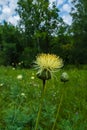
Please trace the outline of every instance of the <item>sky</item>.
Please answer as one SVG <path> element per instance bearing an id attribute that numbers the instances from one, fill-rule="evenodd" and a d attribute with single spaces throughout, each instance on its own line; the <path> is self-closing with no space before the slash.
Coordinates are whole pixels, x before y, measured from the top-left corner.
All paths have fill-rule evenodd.
<path id="1" fill-rule="evenodd" d="M 17 8 L 17 1 L 19 0 L 0 0 L 0 22 L 1 24 L 4 20 L 7 21 L 7 22 L 12 24 L 16 26 L 18 22 L 20 19 L 19 15 L 15 12 L 15 8 Z M 70 25 L 71 25 L 72 21 L 72 18 L 69 14 L 69 13 L 71 10 L 71 0 L 50 0 L 50 8 L 52 4 L 52 2 L 56 2 L 56 6 L 58 7 L 60 11 L 59 15 L 63 18 L 64 22 L 65 22 Z"/>

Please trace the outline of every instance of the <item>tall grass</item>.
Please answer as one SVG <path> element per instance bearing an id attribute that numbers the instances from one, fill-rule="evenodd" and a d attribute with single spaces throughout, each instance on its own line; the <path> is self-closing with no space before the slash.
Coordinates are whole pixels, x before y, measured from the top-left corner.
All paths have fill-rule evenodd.
<path id="1" fill-rule="evenodd" d="M 76 67 L 70 68 L 70 66 L 68 70 L 67 66 L 65 69 L 63 69 L 56 73 L 56 77 L 53 78 L 46 83 L 46 90 L 43 102 L 43 106 L 41 110 L 39 122 L 37 130 L 51 130 L 55 121 L 55 120 L 57 113 L 58 108 L 61 100 L 61 96 L 64 91 L 64 93 L 62 101 L 58 114 L 55 125 L 55 130 L 86 130 L 87 128 L 87 70 L 79 68 L 80 69 L 74 68 Z M 40 80 L 36 77 L 36 73 L 34 70 L 30 69 L 15 69 L 11 67 L 2 67 L 4 66 L 0 67 L 0 119 L 0 130 L 35 130 L 35 124 L 39 107 L 41 100 L 42 84 Z M 65 84 L 60 81 L 60 76 L 65 70 L 69 75 L 70 81 Z M 22 78 L 20 79 L 17 78 L 18 75 L 22 75 Z"/>

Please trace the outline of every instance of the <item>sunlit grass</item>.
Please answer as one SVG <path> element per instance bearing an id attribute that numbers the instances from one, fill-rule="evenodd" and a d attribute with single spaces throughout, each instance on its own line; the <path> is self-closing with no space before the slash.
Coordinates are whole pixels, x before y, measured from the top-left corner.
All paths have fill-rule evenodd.
<path id="1" fill-rule="evenodd" d="M 87 70 L 85 69 L 70 68 L 68 69 L 63 69 L 58 72 L 56 72 L 56 77 L 53 78 L 46 83 L 46 90 L 42 109 L 39 123 L 38 130 L 51 130 L 56 116 L 58 105 L 60 102 L 61 97 L 63 90 L 64 92 L 63 98 L 62 102 L 57 120 L 56 127 L 55 125 L 55 130 L 86 130 L 87 128 L 87 116 L 86 118 L 87 112 Z M 34 130 L 35 126 L 35 122 L 36 120 L 40 102 L 41 101 L 42 85 L 41 80 L 38 79 L 36 75 L 36 71 L 32 69 L 14 69 L 11 67 L 2 67 L 4 66 L 0 67 L 0 119 L 0 129 L 3 130 L 18 130 L 16 129 L 23 130 Z M 63 72 L 67 72 L 70 80 L 66 83 L 64 85 L 64 83 L 60 81 L 60 76 Z M 16 77 L 19 75 L 22 75 L 22 79 Z"/>

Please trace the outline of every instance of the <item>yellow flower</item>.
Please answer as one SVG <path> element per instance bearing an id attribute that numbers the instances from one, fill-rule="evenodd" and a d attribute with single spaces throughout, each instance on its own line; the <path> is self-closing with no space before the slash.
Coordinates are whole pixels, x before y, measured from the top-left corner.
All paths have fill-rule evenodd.
<path id="1" fill-rule="evenodd" d="M 25 93 L 21 93 L 21 96 L 26 98 L 26 94 Z"/>
<path id="2" fill-rule="evenodd" d="M 2 83 L 1 82 L 0 87 L 4 86 L 4 83 Z"/>
<path id="3" fill-rule="evenodd" d="M 21 74 L 17 76 L 17 79 L 22 80 L 23 78 L 23 76 Z"/>
<path id="4" fill-rule="evenodd" d="M 38 70 L 38 74 L 44 73 L 42 74 L 46 73 L 47 76 L 48 74 L 48 78 L 46 79 L 49 79 L 49 75 L 51 75 L 51 72 L 55 71 L 57 69 L 61 68 L 63 66 L 63 62 L 61 58 L 60 57 L 53 54 L 47 54 L 41 53 L 43 54 L 38 55 L 35 62 L 36 66 L 36 67 Z M 50 77 L 51 79 L 51 76 Z"/>
<path id="5" fill-rule="evenodd" d="M 31 77 L 32 81 L 35 77 L 33 76 Z"/>
<path id="6" fill-rule="evenodd" d="M 61 58 L 58 58 L 60 57 L 53 54 L 47 54 L 41 53 L 43 54 L 38 55 L 35 63 L 36 63 L 38 68 L 43 69 L 51 70 L 52 71 L 56 69 L 61 68 L 63 66 L 63 62 Z"/>

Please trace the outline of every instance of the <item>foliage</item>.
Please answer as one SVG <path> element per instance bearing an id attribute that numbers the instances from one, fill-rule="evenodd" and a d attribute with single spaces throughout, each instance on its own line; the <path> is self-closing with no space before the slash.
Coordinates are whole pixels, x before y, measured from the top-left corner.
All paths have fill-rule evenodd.
<path id="1" fill-rule="evenodd" d="M 15 27 L 12 25 L 5 22 L 3 26 L 2 24 L 0 29 L 2 33 L 1 34 L 2 40 L 1 38 L 0 45 L 0 53 L 1 57 L 0 57 L 2 62 L 0 64 L 3 65 L 11 65 L 14 61 L 14 64 L 18 63 L 19 59 L 19 55 L 21 52 L 23 48 L 23 45 L 19 44 L 24 40 L 20 40 L 22 39 L 21 36 L 22 36 L 19 31 L 17 27 Z"/>
<path id="2" fill-rule="evenodd" d="M 28 1 L 20 0 L 18 2 L 18 6 L 17 11 L 19 14 L 21 19 L 20 21 L 20 25 L 24 27 L 24 31 L 26 36 L 27 46 L 34 48 L 38 48 L 36 50 L 36 52 L 40 53 L 41 52 L 50 52 L 51 48 L 50 44 L 52 36 L 52 35 L 56 35 L 59 31 L 61 26 L 63 23 L 62 18 L 59 17 L 58 12 L 59 12 L 58 7 L 57 9 L 54 3 L 53 4 L 51 8 L 49 6 L 49 1 L 41 0 L 34 1 L 26 0 Z"/>
<path id="3" fill-rule="evenodd" d="M 70 26 L 64 23 L 63 19 L 62 19 L 59 14 L 59 10 L 56 6 L 54 2 L 50 8 L 50 5 L 49 0 L 39 0 L 35 1 L 27 0 L 18 0 L 18 5 L 16 10 L 20 17 L 20 19 L 19 23 L 16 27 L 9 23 L 4 22 L 3 25 L 0 25 L 0 65 L 10 65 L 14 64 L 14 66 L 18 66 L 21 62 L 23 62 L 21 66 L 19 67 L 25 67 L 27 68 L 32 67 L 32 63 L 38 53 L 52 53 L 58 55 L 64 60 L 65 64 L 76 64 L 77 66 L 80 64 L 87 64 L 87 13 L 87 1 L 85 0 L 84 1 L 80 0 L 72 0 L 72 9 L 70 13 L 72 17 L 72 23 Z"/>
<path id="4" fill-rule="evenodd" d="M 71 68 L 71 66 L 68 66 L 68 70 L 67 67 L 60 71 L 56 72 L 56 78 L 54 78 L 46 83 L 46 90 L 44 98 L 43 105 L 41 113 L 40 120 L 38 128 L 40 130 L 51 130 L 56 117 L 57 109 L 58 105 L 59 105 L 62 93 L 64 93 L 64 95 L 60 109 L 58 116 L 57 121 L 55 128 L 57 130 L 57 129 L 64 130 L 86 130 L 87 128 L 87 117 L 86 119 L 87 111 L 87 95 L 86 90 L 87 82 L 86 78 L 87 70 L 83 69 Z M 1 68 L 0 66 L 0 92 L 1 90 L 0 99 L 0 129 L 3 130 L 34 130 L 35 128 L 35 123 L 41 99 L 42 86 L 41 82 L 36 76 L 36 72 L 35 70 L 27 69 L 15 69 L 11 67 L 7 67 L 7 68 L 2 66 Z M 65 70 L 69 75 L 70 79 L 67 83 L 63 84 L 60 80 L 60 76 Z M 17 79 L 18 75 L 22 75 L 23 79 Z"/>
<path id="5" fill-rule="evenodd" d="M 80 64 L 84 63 L 87 63 L 87 52 L 86 54 L 87 50 L 87 1 L 85 0 L 81 1 L 83 0 L 72 0 L 72 3 L 73 5 L 71 14 L 73 19 L 72 27 L 73 37 L 74 45 L 73 56 L 77 59 L 73 62 L 82 63 Z"/>

